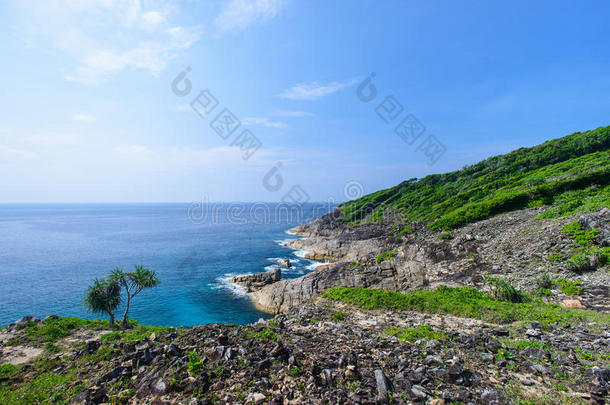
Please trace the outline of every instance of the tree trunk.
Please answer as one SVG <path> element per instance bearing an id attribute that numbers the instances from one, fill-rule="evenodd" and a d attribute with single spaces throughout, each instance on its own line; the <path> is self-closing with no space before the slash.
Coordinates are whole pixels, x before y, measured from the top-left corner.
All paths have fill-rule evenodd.
<path id="1" fill-rule="evenodd" d="M 110 327 L 114 326 L 115 318 L 114 319 L 114 314 L 110 312 L 108 312 L 108 313 L 110 317 L 110 322 L 109 320 Z"/>
<path id="2" fill-rule="evenodd" d="M 127 328 L 128 326 L 128 312 L 129 312 L 131 296 L 128 294 L 127 301 L 123 319 L 123 327 Z"/>

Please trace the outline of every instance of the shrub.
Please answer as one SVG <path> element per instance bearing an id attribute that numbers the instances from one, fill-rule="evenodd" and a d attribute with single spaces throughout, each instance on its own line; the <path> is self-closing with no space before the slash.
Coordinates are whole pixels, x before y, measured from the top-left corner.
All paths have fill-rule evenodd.
<path id="1" fill-rule="evenodd" d="M 490 288 L 492 297 L 499 300 L 503 301 L 507 301 L 515 303 L 525 302 L 526 298 L 524 293 L 516 288 L 511 282 L 505 279 L 490 276 L 486 276 L 486 283 Z"/>
<path id="2" fill-rule="evenodd" d="M 414 232 L 414 228 L 411 226 L 407 224 L 403 225 L 399 232 L 395 235 L 398 237 L 401 237 L 405 235 L 410 234 Z"/>
<path id="3" fill-rule="evenodd" d="M 569 235 L 573 238 L 576 243 L 585 247 L 589 247 L 594 242 L 596 237 L 601 231 L 597 229 L 585 230 L 582 226 L 578 221 L 574 221 L 567 225 L 563 228 L 563 232 Z"/>
<path id="4" fill-rule="evenodd" d="M 453 238 L 453 233 L 450 229 L 449 231 L 440 232 L 439 237 L 444 240 L 449 240 Z"/>
<path id="5" fill-rule="evenodd" d="M 559 262 L 563 260 L 563 255 L 559 253 L 552 253 L 547 257 L 547 261 L 554 262 Z"/>
<path id="6" fill-rule="evenodd" d="M 538 288 L 543 289 L 551 289 L 554 285 L 554 284 L 550 277 L 548 273 L 544 273 L 544 274 L 537 278 L 536 281 Z"/>
<path id="7" fill-rule="evenodd" d="M 342 312 L 341 311 L 333 313 L 332 318 L 333 320 L 338 322 L 339 321 L 343 321 L 345 318 L 345 314 Z"/>
<path id="8" fill-rule="evenodd" d="M 563 323 L 578 322 L 596 322 L 602 325 L 610 325 L 610 315 L 601 314 L 590 311 L 562 308 L 557 305 L 534 301 L 527 303 L 514 303 L 495 300 L 490 295 L 470 287 L 453 287 L 439 286 L 435 291 L 420 290 L 407 294 L 385 290 L 378 290 L 355 287 L 334 287 L 323 293 L 324 297 L 369 309 L 411 310 L 430 313 L 448 314 L 484 320 L 488 322 L 501 323 L 510 323 L 518 320 L 525 321 L 537 321 L 545 325 L 555 322 Z"/>
<path id="9" fill-rule="evenodd" d="M 268 328 L 263 328 L 259 330 L 255 330 L 248 328 L 242 330 L 247 339 L 261 339 L 276 340 L 277 336 L 276 332 Z"/>
<path id="10" fill-rule="evenodd" d="M 199 375 L 205 371 L 205 365 L 200 357 L 195 350 L 188 353 L 188 359 L 187 368 L 191 374 L 195 375 Z"/>
<path id="11" fill-rule="evenodd" d="M 566 263 L 569 270 L 579 273 L 580 272 L 584 272 L 589 271 L 594 269 L 589 258 L 586 254 L 580 253 L 575 255 L 568 259 Z"/>
<path id="12" fill-rule="evenodd" d="M 378 264 L 384 261 L 390 260 L 394 258 L 394 251 L 387 251 L 380 254 L 376 257 L 376 263 Z"/>
<path id="13" fill-rule="evenodd" d="M 583 289 L 581 281 L 569 281 L 563 278 L 556 279 L 556 282 L 560 289 L 560 291 L 567 295 L 575 296 L 579 296 Z"/>
<path id="14" fill-rule="evenodd" d="M 356 268 L 361 266 L 365 264 L 359 261 L 354 261 L 356 262 L 352 262 L 347 265 L 348 268 Z"/>
<path id="15" fill-rule="evenodd" d="M 419 325 L 414 328 L 406 328 L 392 327 L 385 330 L 386 335 L 397 337 L 399 341 L 403 342 L 406 341 L 413 342 L 419 339 L 436 340 L 441 340 L 445 339 L 445 334 L 441 332 L 437 332 L 433 330 L 430 326 L 426 324 L 427 325 Z"/>

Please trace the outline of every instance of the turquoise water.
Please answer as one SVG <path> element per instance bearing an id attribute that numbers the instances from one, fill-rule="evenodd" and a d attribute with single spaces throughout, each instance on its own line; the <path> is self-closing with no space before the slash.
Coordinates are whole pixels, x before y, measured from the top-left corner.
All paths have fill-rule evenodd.
<path id="1" fill-rule="evenodd" d="M 176 326 L 218 322 L 242 324 L 255 321 L 267 315 L 257 310 L 241 290 L 224 281 L 230 275 L 262 272 L 278 258 L 285 257 L 295 260 L 294 268 L 283 270 L 283 278 L 298 277 L 313 269 L 311 261 L 299 257 L 299 253 L 280 245 L 281 241 L 295 237 L 284 232 L 289 228 L 322 215 L 332 209 L 326 204 L 309 203 L 299 207 L 274 204 L 208 204 L 203 207 L 187 204 L 102 204 L 0 205 L 0 325 L 5 325 L 25 315 L 42 316 L 50 314 L 95 318 L 101 316 L 88 313 L 82 305 L 82 297 L 87 287 L 95 277 L 103 277 L 118 265 L 127 270 L 140 263 L 155 269 L 163 282 L 158 288 L 144 291 L 134 299 L 130 317 L 144 324 Z"/>

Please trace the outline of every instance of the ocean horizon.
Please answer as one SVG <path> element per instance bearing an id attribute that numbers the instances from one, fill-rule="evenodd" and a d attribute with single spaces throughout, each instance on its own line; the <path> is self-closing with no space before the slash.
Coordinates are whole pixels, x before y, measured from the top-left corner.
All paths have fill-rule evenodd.
<path id="1" fill-rule="evenodd" d="M 156 270 L 162 282 L 159 287 L 144 291 L 133 300 L 129 316 L 142 324 L 170 326 L 188 326 L 210 323 L 250 323 L 270 315 L 256 308 L 242 288 L 227 282 L 227 278 L 235 275 L 259 273 L 274 267 L 279 258 L 289 258 L 294 266 L 282 270 L 282 279 L 295 278 L 314 270 L 318 263 L 304 258 L 304 253 L 283 246 L 281 242 L 297 237 L 286 232 L 290 228 L 325 214 L 335 207 L 327 203 L 286 204 L 280 203 L 90 203 L 0 204 L 0 291 L 4 304 L 0 310 L 0 325 L 4 326 L 26 315 L 41 317 L 48 315 L 73 316 L 92 319 L 105 317 L 87 312 L 82 302 L 85 291 L 96 277 L 104 277 L 117 266 L 129 271 L 135 264 L 142 264 Z M 119 308 L 117 317 L 123 313 Z"/>

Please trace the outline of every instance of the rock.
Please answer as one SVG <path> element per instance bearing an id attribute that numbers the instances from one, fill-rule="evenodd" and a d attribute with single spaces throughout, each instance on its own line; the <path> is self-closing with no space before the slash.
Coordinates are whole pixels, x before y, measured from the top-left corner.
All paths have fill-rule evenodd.
<path id="1" fill-rule="evenodd" d="M 170 355 L 175 356 L 182 356 L 183 352 L 184 351 L 172 343 L 170 343 L 167 349 L 167 353 Z"/>
<path id="2" fill-rule="evenodd" d="M 585 309 L 585 307 L 580 300 L 576 299 L 564 299 L 561 304 L 562 307 L 567 308 L 572 308 Z"/>
<path id="3" fill-rule="evenodd" d="M 531 386 L 535 384 L 534 381 L 531 380 L 523 376 L 519 378 L 519 382 L 524 385 L 527 386 Z"/>
<path id="4" fill-rule="evenodd" d="M 424 390 L 424 388 L 418 385 L 416 385 L 411 388 L 411 393 L 417 398 L 421 400 L 427 398 L 427 396 L 428 396 Z"/>
<path id="5" fill-rule="evenodd" d="M 233 277 L 228 280 L 229 282 L 237 284 L 247 288 L 248 292 L 257 291 L 270 284 L 272 284 L 281 280 L 281 268 L 275 268 L 268 271 L 261 273 L 251 275 L 237 276 Z"/>
<path id="6" fill-rule="evenodd" d="M 496 336 L 509 336 L 510 334 L 507 328 L 505 327 L 498 327 L 494 329 L 493 332 Z"/>
<path id="7" fill-rule="evenodd" d="M 539 338 L 541 335 L 542 337 L 542 331 L 541 331 L 537 329 L 527 329 L 525 333 L 527 337 Z"/>
<path id="8" fill-rule="evenodd" d="M 277 260 L 277 264 L 286 268 L 291 268 L 292 266 L 292 265 L 289 259 L 285 258 L 284 258 Z"/>
<path id="9" fill-rule="evenodd" d="M 381 369 L 374 370 L 375 379 L 377 387 L 377 400 L 379 404 L 389 404 L 389 399 L 388 392 L 391 392 L 391 386 L 389 381 Z"/>
<path id="10" fill-rule="evenodd" d="M 158 379 L 156 382 L 151 385 L 151 390 L 153 394 L 161 395 L 165 394 L 167 390 L 167 386 L 163 379 Z"/>
<path id="11" fill-rule="evenodd" d="M 497 391 L 495 390 L 485 390 L 481 395 L 481 401 L 483 404 L 490 405 L 499 405 L 503 404 L 503 398 L 501 394 Z"/>
<path id="12" fill-rule="evenodd" d="M 148 340 L 152 342 L 154 342 L 155 341 L 157 336 L 156 335 L 154 331 L 149 337 Z"/>
<path id="13" fill-rule="evenodd" d="M 86 342 L 86 350 L 88 354 L 92 354 L 93 353 L 99 348 L 101 344 L 99 340 L 91 340 Z"/>
<path id="14" fill-rule="evenodd" d="M 264 395 L 260 393 L 256 392 L 248 395 L 246 399 L 246 403 L 258 405 L 263 403 L 266 399 L 265 395 Z"/>
<path id="15" fill-rule="evenodd" d="M 43 318 L 43 321 L 51 320 L 55 320 L 59 319 L 59 316 L 55 315 L 47 315 L 47 316 Z"/>
<path id="16" fill-rule="evenodd" d="M 540 374 L 545 375 L 546 375 L 550 374 L 549 370 L 543 366 L 539 364 L 533 364 L 530 368 L 534 371 Z"/>
<path id="17" fill-rule="evenodd" d="M 429 365 L 435 366 L 442 365 L 443 363 L 443 361 L 441 357 L 437 355 L 428 355 L 424 360 L 424 364 Z"/>

